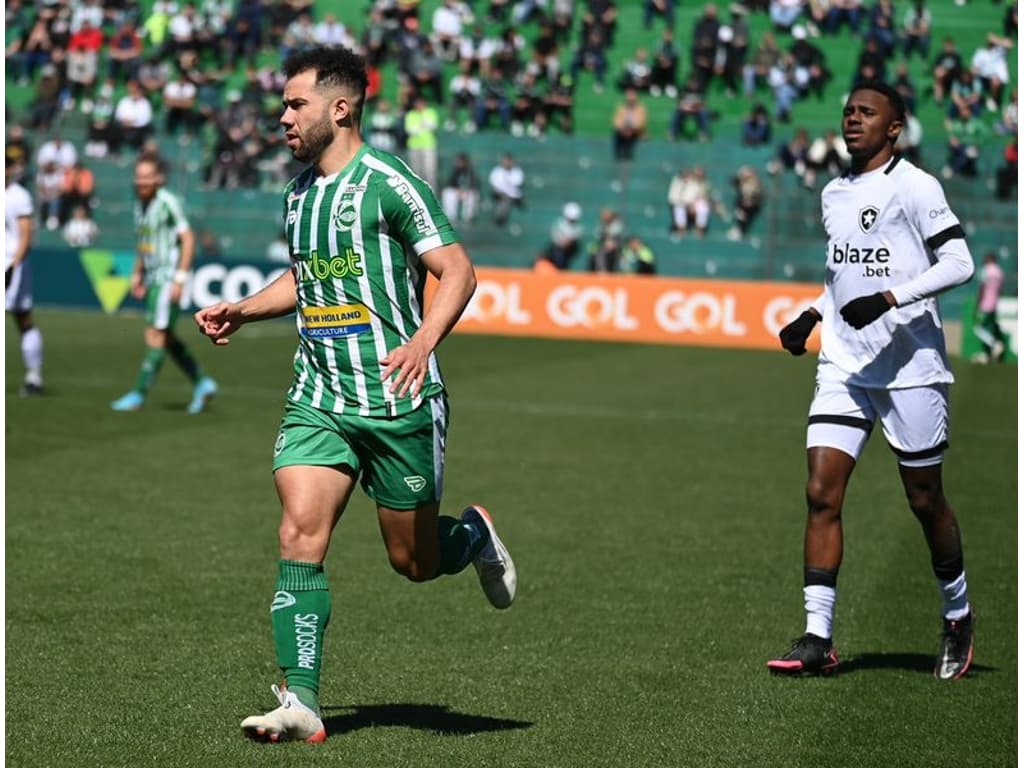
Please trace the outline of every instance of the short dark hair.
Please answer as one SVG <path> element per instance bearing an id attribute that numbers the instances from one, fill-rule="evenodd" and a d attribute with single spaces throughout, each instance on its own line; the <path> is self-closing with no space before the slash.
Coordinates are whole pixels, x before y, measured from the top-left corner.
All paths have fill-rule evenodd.
<path id="1" fill-rule="evenodd" d="M 362 56 L 347 48 L 340 46 L 321 46 L 300 51 L 289 56 L 282 64 L 282 72 L 286 78 L 290 79 L 301 73 L 311 69 L 316 71 L 316 87 L 348 87 L 357 93 L 357 102 L 353 107 L 355 122 L 359 123 L 368 83 L 366 64 Z"/>
<path id="2" fill-rule="evenodd" d="M 903 97 L 894 87 L 880 80 L 871 80 L 859 84 L 853 88 L 853 92 L 861 90 L 868 90 L 876 92 L 884 96 L 889 103 L 894 112 L 897 119 L 901 122 L 905 122 L 906 116 L 906 106 Z"/>

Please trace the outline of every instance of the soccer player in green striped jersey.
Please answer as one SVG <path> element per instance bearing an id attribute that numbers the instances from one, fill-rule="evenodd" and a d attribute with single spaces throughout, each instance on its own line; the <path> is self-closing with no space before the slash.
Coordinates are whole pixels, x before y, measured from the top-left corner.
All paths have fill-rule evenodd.
<path id="1" fill-rule="evenodd" d="M 134 181 L 137 197 L 134 214 L 137 237 L 137 256 L 132 278 L 132 295 L 145 301 L 146 326 L 144 333 L 146 352 L 133 389 L 110 404 L 114 411 L 133 411 L 141 408 L 167 353 L 193 384 L 193 395 L 187 409 L 190 414 L 200 413 L 217 390 L 214 380 L 202 374 L 195 358 L 174 331 L 183 291 L 194 257 L 195 239 L 181 203 L 178 198 L 163 188 L 164 176 L 160 160 L 143 157 L 136 162 Z"/>
<path id="2" fill-rule="evenodd" d="M 473 562 L 487 599 L 497 608 L 508 608 L 516 593 L 516 569 L 485 508 L 472 504 L 457 518 L 439 515 L 448 417 L 447 397 L 434 350 L 456 323 L 476 287 L 474 268 L 429 186 L 398 157 L 363 144 L 359 129 L 367 82 L 363 58 L 344 48 L 315 48 L 294 55 L 285 62 L 282 124 L 289 149 L 298 160 L 311 164 L 285 188 L 282 212 L 292 267 L 260 292 L 237 303 L 222 302 L 195 313 L 202 333 L 221 346 L 245 323 L 295 313 L 298 336 L 293 379 L 274 449 L 274 480 L 282 506 L 279 575 L 270 609 L 275 648 L 286 685 L 272 688 L 281 706 L 242 721 L 243 732 L 252 739 L 322 741 L 327 737 L 318 707 L 323 641 L 332 608 L 323 564 L 332 532 L 358 481 L 377 506 L 380 527 L 392 568 L 416 583 L 459 572 Z M 428 271 L 439 281 L 429 308 L 424 306 L 424 286 Z"/>

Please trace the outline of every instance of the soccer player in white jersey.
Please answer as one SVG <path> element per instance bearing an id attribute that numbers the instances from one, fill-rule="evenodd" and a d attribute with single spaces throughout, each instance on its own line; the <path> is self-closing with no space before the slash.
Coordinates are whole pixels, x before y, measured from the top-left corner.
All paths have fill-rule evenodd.
<path id="1" fill-rule="evenodd" d="M 193 262 L 195 247 L 195 238 L 179 199 L 164 188 L 164 171 L 160 160 L 141 156 L 136 162 L 134 180 L 137 199 L 134 212 L 137 235 L 137 256 L 132 276 L 132 295 L 145 301 L 145 320 L 144 339 L 146 351 L 133 388 L 110 404 L 114 411 L 134 411 L 141 408 L 167 353 L 192 383 L 192 397 L 186 411 L 191 414 L 199 414 L 218 390 L 214 379 L 202 374 L 198 363 L 188 348 L 175 332 L 183 289 Z"/>
<path id="2" fill-rule="evenodd" d="M 25 368 L 25 380 L 18 393 L 23 397 L 42 394 L 42 383 L 43 341 L 41 331 L 33 324 L 32 311 L 33 302 L 31 263 L 27 259 L 33 233 L 33 208 L 30 193 L 18 182 L 24 169 L 20 161 L 6 155 L 5 166 L 5 310 L 12 315 L 20 335 L 22 356 Z"/>
<path id="3" fill-rule="evenodd" d="M 475 269 L 428 185 L 397 157 L 364 144 L 359 129 L 367 82 L 364 59 L 345 48 L 321 48 L 299 52 L 285 61 L 282 124 L 288 146 L 296 159 L 312 164 L 289 183 L 284 191 L 283 212 L 292 268 L 260 292 L 237 303 L 222 302 L 195 313 L 199 330 L 221 346 L 245 323 L 295 313 L 299 343 L 282 423 L 274 448 L 274 480 L 283 509 L 279 530 L 279 575 L 270 611 L 275 647 L 286 685 L 272 688 L 281 706 L 242 721 L 243 733 L 254 740 L 322 742 L 327 736 L 318 708 L 323 640 L 332 607 L 323 565 L 332 533 L 358 481 L 376 503 L 379 524 L 392 568 L 415 583 L 460 572 L 472 561 L 488 601 L 496 608 L 507 608 L 516 596 L 516 570 L 484 507 L 469 505 L 458 518 L 439 515 L 448 417 L 447 398 L 434 350 L 453 327 L 476 288 Z M 428 271 L 439 280 L 431 304 L 424 311 L 423 288 Z"/>
<path id="4" fill-rule="evenodd" d="M 842 132 L 852 158 L 851 172 L 828 183 L 822 193 L 822 218 L 828 237 L 825 291 L 813 305 L 779 333 L 782 345 L 794 355 L 803 354 L 807 338 L 819 320 L 822 325 L 816 391 L 810 407 L 807 440 L 808 473 L 804 566 L 805 633 L 785 654 L 767 663 L 772 672 L 787 674 L 828 674 L 840 666 L 831 637 L 838 575 L 843 549 L 841 509 L 850 476 L 876 421 L 897 459 L 899 473 L 911 509 L 922 526 L 941 596 L 943 628 L 934 675 L 945 680 L 961 678 L 971 665 L 973 653 L 973 619 L 968 597 L 958 522 L 943 492 L 942 461 L 948 438 L 950 373 L 936 295 L 971 279 L 974 265 L 962 229 L 936 179 L 893 153 L 906 114 L 900 94 L 884 83 L 860 84 L 850 95 L 843 110 Z"/>

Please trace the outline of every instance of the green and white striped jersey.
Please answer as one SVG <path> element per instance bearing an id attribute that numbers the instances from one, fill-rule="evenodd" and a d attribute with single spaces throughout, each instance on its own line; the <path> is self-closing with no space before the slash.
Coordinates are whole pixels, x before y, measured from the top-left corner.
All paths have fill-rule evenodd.
<path id="1" fill-rule="evenodd" d="M 426 398 L 443 391 L 443 381 L 435 355 L 431 353 L 427 377 L 419 396 L 398 398 L 388 391 L 391 380 L 381 381 L 381 361 L 389 351 L 408 341 L 422 323 L 424 287 L 428 271 L 419 259 L 423 253 L 457 240 L 430 187 L 396 156 L 363 145 L 351 162 L 339 172 L 326 177 L 309 168 L 289 182 L 284 193 L 285 228 L 297 290 L 297 325 L 300 341 L 294 360 L 295 377 L 287 397 L 336 414 L 354 409 L 361 416 L 399 415 L 415 410 Z"/>
<path id="2" fill-rule="evenodd" d="M 136 199 L 134 211 L 138 252 L 143 258 L 145 284 L 152 285 L 170 282 L 179 265 L 180 251 L 178 237 L 191 228 L 181 203 L 175 195 L 161 188 L 146 205 Z"/>

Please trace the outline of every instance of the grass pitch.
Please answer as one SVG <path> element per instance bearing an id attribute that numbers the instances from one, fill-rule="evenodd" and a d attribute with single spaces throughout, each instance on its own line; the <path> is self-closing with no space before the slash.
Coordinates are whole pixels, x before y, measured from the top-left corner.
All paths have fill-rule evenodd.
<path id="1" fill-rule="evenodd" d="M 141 352 L 141 319 L 46 311 L 37 316 L 46 340 L 47 397 L 20 401 L 15 393 L 21 374 L 17 339 L 9 326 L 6 338 L 6 758 L 11 766 L 767 766 L 1001 766 L 1014 764 L 1017 746 L 1016 368 L 958 366 L 945 485 L 962 524 L 972 600 L 978 615 L 975 671 L 957 684 L 939 684 L 930 673 L 939 627 L 937 594 L 919 527 L 905 507 L 892 456 L 876 434 L 848 494 L 836 641 L 845 664 L 837 679 L 771 679 L 763 664 L 803 630 L 801 583 L 805 414 L 813 384 L 814 360 L 769 353 L 454 336 L 441 349 L 453 405 L 446 490 L 448 512 L 479 500 L 492 510 L 520 569 L 520 598 L 507 613 L 490 610 L 471 572 L 425 585 L 408 584 L 389 570 L 370 502 L 358 492 L 337 531 L 327 564 L 335 606 L 327 641 L 322 700 L 331 737 L 325 745 L 255 745 L 241 739 L 238 722 L 272 705 L 269 685 L 277 679 L 267 612 L 276 574 L 277 503 L 268 469 L 295 342 L 286 321 L 246 328 L 227 349 L 215 349 L 180 325 L 224 393 L 204 415 L 188 417 L 185 379 L 168 364 L 142 413 L 113 414 L 107 404 L 134 380 Z"/>

